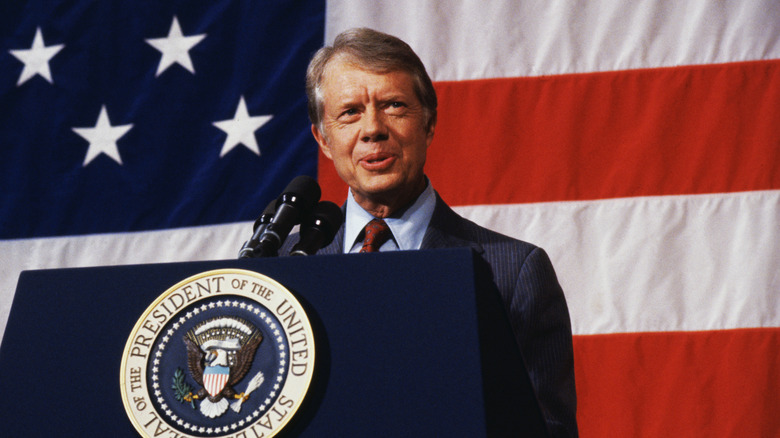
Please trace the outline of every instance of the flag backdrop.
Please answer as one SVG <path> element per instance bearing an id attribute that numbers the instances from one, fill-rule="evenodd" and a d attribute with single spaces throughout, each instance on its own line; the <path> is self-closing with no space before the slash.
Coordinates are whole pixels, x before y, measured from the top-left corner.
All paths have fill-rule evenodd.
<path id="1" fill-rule="evenodd" d="M 544 247 L 551 256 L 568 301 L 572 317 L 581 436 L 780 436 L 780 209 L 780 4 L 774 0 L 737 1 L 657 0 L 637 2 L 591 1 L 333 1 L 327 2 L 246 1 L 191 2 L 21 2 L 0 6 L 0 183 L 0 298 L 0 325 L 6 320 L 20 269 L 232 258 L 251 231 L 251 222 L 296 174 L 318 175 L 326 199 L 342 202 L 345 189 L 309 137 L 302 83 L 306 62 L 314 50 L 348 27 L 367 26 L 400 36 L 419 53 L 435 82 L 440 101 L 439 121 L 426 170 L 436 189 L 460 213 L 485 226 Z"/>

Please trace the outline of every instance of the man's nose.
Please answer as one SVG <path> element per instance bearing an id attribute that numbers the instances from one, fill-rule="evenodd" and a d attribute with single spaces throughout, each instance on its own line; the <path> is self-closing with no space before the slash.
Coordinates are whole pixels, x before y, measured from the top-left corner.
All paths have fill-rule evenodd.
<path id="1" fill-rule="evenodd" d="M 384 119 L 384 115 L 381 111 L 371 108 L 366 110 L 362 119 L 363 123 L 361 137 L 361 141 L 366 142 L 375 142 L 387 140 L 388 136 L 388 128 Z"/>

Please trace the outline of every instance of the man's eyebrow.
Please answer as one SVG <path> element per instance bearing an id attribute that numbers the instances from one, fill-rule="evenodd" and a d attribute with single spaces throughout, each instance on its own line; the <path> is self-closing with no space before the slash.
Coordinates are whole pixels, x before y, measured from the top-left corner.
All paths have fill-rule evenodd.
<path id="1" fill-rule="evenodd" d="M 359 102 L 353 101 L 349 100 L 351 101 L 344 101 L 340 102 L 336 105 L 335 106 L 336 109 L 340 111 L 346 109 L 354 108 L 362 106 L 363 105 Z"/>
<path id="2" fill-rule="evenodd" d="M 393 92 L 385 95 L 381 95 L 378 100 L 380 103 L 401 102 L 407 102 L 412 98 L 408 94 L 404 93 Z"/>

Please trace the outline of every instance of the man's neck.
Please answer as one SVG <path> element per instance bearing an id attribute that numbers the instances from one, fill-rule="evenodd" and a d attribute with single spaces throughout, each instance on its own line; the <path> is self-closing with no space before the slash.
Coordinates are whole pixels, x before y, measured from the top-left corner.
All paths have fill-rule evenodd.
<path id="1" fill-rule="evenodd" d="M 352 192 L 352 195 L 355 201 L 359 205 L 373 216 L 377 218 L 384 218 L 401 216 L 404 210 L 411 206 L 424 190 L 427 186 L 427 181 L 424 177 L 414 190 L 400 190 L 396 193 L 383 194 L 378 196 L 362 196 Z"/>
<path id="2" fill-rule="evenodd" d="M 385 219 L 393 234 L 393 240 L 397 245 L 397 249 L 408 250 L 419 249 L 433 214 L 436 204 L 436 196 L 430 182 L 426 178 L 426 187 L 420 195 L 410 204 L 396 211 L 389 217 Z M 359 236 L 364 227 L 374 216 L 359 205 L 350 191 L 346 204 L 344 232 L 344 252 L 355 252 L 360 249 Z"/>

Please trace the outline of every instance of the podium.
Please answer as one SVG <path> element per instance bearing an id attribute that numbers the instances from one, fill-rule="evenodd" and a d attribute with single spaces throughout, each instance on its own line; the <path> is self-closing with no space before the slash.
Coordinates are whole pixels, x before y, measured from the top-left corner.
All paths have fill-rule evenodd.
<path id="1" fill-rule="evenodd" d="M 0 406 L 4 436 L 138 436 L 124 409 L 120 389 L 120 367 L 127 338 L 141 315 L 164 291 L 187 277 L 210 270 L 233 268 L 258 272 L 280 283 L 294 295 L 306 311 L 314 333 L 316 354 L 313 378 L 302 406 L 278 436 L 322 437 L 327 436 L 546 436 L 545 427 L 523 361 L 511 332 L 504 308 L 490 278 L 490 269 L 468 249 L 452 249 L 372 254 L 230 260 L 29 271 L 22 272 L 0 350 Z"/>

